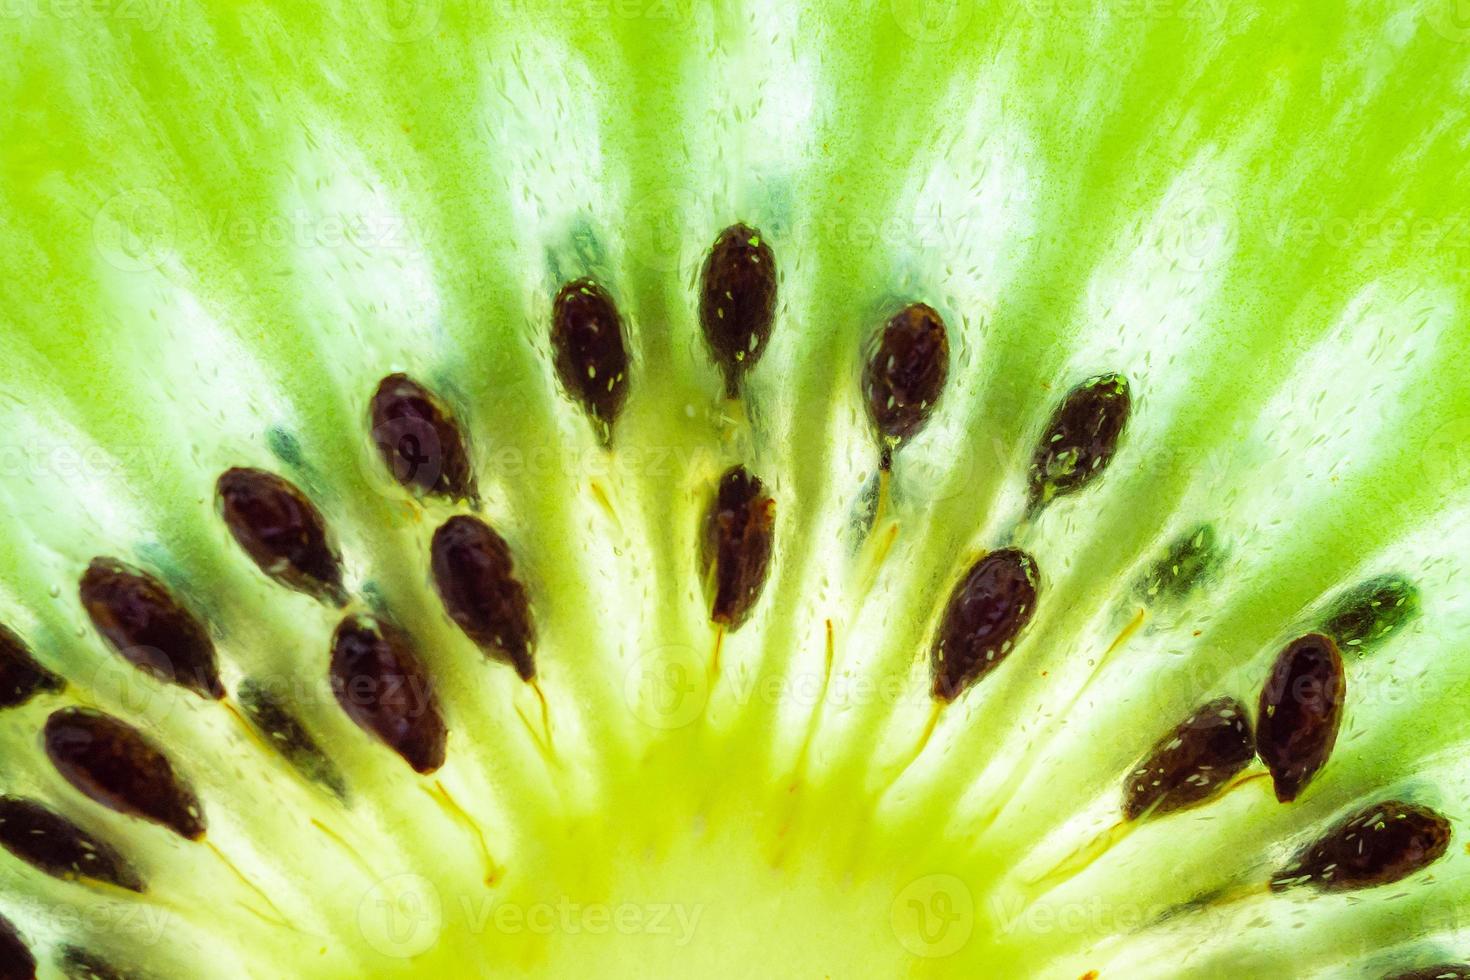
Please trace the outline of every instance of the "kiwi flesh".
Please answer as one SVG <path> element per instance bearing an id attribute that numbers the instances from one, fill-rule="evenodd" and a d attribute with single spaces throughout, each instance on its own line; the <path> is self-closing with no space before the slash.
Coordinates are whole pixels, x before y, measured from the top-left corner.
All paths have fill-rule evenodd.
<path id="1" fill-rule="evenodd" d="M 1299 6 L 1003 4 L 394 4 L 39 5 L 5 18 L 0 248 L 5 256 L 0 462 L 0 977 L 505 976 L 1453 977 L 1470 961 L 1466 668 L 1470 302 L 1464 267 L 1467 159 L 1457 124 L 1470 37 L 1443 4 L 1357 5 L 1333 17 Z"/>

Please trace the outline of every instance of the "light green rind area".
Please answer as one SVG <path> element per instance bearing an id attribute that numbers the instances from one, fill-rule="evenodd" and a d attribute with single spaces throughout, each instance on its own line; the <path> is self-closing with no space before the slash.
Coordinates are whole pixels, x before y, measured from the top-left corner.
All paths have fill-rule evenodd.
<path id="1" fill-rule="evenodd" d="M 0 716 L 5 791 L 41 798 L 128 854 L 151 884 L 144 899 L 53 879 L 0 854 L 0 905 L 50 969 L 67 943 L 164 976 L 555 975 L 1367 976 L 1467 954 L 1465 648 L 1470 422 L 1465 119 L 1470 35 L 1446 2 L 1322 11 L 1200 2 L 794 5 L 450 0 L 400 4 L 35 3 L 0 24 L 9 54 L 0 70 L 1 431 L 0 614 L 70 686 Z M 1145 823 L 1072 878 L 1034 883 L 1119 820 L 1123 776 L 1156 739 L 1204 701 L 1229 693 L 1252 708 L 1273 656 L 1355 584 L 1388 573 L 1415 583 L 1422 611 L 1368 657 L 1349 657 L 1345 727 L 1332 760 L 1297 803 L 1281 806 L 1258 779 L 1205 806 Z M 344 717 L 327 684 L 328 641 L 339 613 L 271 583 L 234 544 L 213 509 L 214 478 L 236 464 L 281 472 L 317 503 L 344 555 L 353 600 L 402 622 L 434 678 L 451 731 L 445 768 L 422 778 Z M 368 397 L 390 372 L 405 370 L 444 398 L 468 435 L 486 518 L 507 538 L 531 598 L 553 742 L 544 747 L 536 693 L 478 651 L 445 616 L 427 576 L 432 531 L 464 506 L 416 500 L 390 480 L 368 437 Z M 229 691 L 248 679 L 278 689 L 346 776 L 345 803 L 292 769 L 229 711 L 143 677 L 106 648 L 78 607 L 76 578 L 98 554 L 147 567 L 211 624 Z M 217 853 L 91 803 L 49 769 L 36 736 L 48 712 L 81 701 L 145 728 L 198 789 Z M 1393 795 L 1433 805 L 1456 824 L 1450 854 L 1426 874 L 1358 896 L 1261 892 L 1274 867 L 1347 809 Z M 927 651 L 945 596 L 975 557 L 1008 543 L 1033 554 L 1043 581 L 1036 617 L 1005 663 L 930 723 Z M 878 459 L 858 384 L 865 342 L 894 309 L 928 302 L 948 323 L 954 362 L 932 421 L 898 452 L 884 509 L 867 539 L 853 529 Z M 781 289 L 773 334 L 737 405 L 727 404 L 697 321 L 698 268 L 718 231 L 739 220 L 759 229 L 775 252 Z M 716 642 L 697 561 L 700 525 L 718 474 L 739 461 L 763 479 L 778 505 L 771 576 L 750 622 Z M 585 274 L 618 302 L 631 352 L 629 399 L 608 448 L 557 384 L 547 334 L 559 285 Z M 1025 521 L 1026 466 L 1061 394 L 1103 371 L 1127 376 L 1135 404 L 1120 450 L 1101 478 Z M 1181 535 L 1208 523 L 1223 546 L 1219 563 L 1187 597 L 1144 607 L 1134 586 Z"/>

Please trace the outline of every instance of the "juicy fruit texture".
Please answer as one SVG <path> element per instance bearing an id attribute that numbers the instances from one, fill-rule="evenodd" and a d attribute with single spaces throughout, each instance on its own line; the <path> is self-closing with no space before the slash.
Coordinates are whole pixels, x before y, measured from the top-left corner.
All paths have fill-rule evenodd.
<path id="1" fill-rule="evenodd" d="M 1351 4 L 1332 18 L 1304 5 L 867 4 L 413 5 L 28 5 L 1 20 L 0 249 L 4 250 L 0 561 L 0 794 L 38 835 L 0 838 L 0 973 L 161 977 L 572 976 L 1390 977 L 1470 957 L 1466 826 L 1470 357 L 1463 229 L 1469 173 L 1458 116 L 1470 47 L 1451 3 Z"/>

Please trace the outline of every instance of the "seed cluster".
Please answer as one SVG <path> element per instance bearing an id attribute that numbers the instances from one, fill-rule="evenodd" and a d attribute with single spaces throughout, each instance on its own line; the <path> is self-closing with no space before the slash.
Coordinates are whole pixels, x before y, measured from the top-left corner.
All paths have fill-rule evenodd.
<path id="1" fill-rule="evenodd" d="M 1351 588 L 1333 602 L 1323 632 L 1306 634 L 1287 644 L 1276 657 L 1260 693 L 1253 739 L 1241 704 L 1227 696 L 1212 701 L 1161 738 L 1130 774 L 1124 786 L 1124 818 L 1133 822 L 1213 800 L 1257 755 L 1268 770 L 1277 800 L 1285 805 L 1296 801 L 1326 765 L 1336 743 L 1346 702 L 1346 676 L 1338 640 L 1371 647 L 1383 642 L 1417 614 L 1416 589 L 1399 575 L 1385 575 Z M 1393 800 L 1373 803 L 1345 817 L 1273 875 L 1269 885 L 1275 892 L 1305 884 L 1321 891 L 1350 891 L 1394 883 L 1423 870 L 1446 853 L 1452 830 L 1448 820 L 1428 806 Z M 1167 560 L 1178 560 L 1178 541 Z M 1395 975 L 1418 978 L 1419 970 Z"/>
<path id="2" fill-rule="evenodd" d="M 1216 800 L 1259 757 L 1282 804 L 1298 800 L 1331 758 L 1347 701 L 1342 649 L 1365 655 L 1399 632 L 1420 611 L 1414 583 L 1393 573 L 1365 581 L 1335 598 L 1316 630 L 1282 648 L 1260 690 L 1254 729 L 1243 703 L 1226 694 L 1205 702 L 1154 742 L 1123 780 L 1123 821 L 1153 820 Z M 348 718 L 422 775 L 437 771 L 446 761 L 448 727 L 434 683 L 412 636 L 385 611 L 352 596 L 345 564 L 323 514 L 299 486 L 267 470 L 236 466 L 220 475 L 214 489 L 218 517 L 241 550 L 267 579 L 341 611 L 324 667 L 336 701 Z M 153 572 L 98 556 L 79 578 L 78 598 L 97 633 L 117 656 L 149 676 L 213 701 L 236 703 L 248 724 L 298 772 L 343 803 L 350 798 L 342 773 L 282 696 L 252 678 L 241 679 L 232 702 L 222 681 L 214 641 L 203 616 Z M 154 742 L 127 722 L 92 708 L 62 707 L 50 712 L 41 735 L 44 751 L 60 777 L 94 802 L 199 842 L 207 834 L 204 810 L 189 783 Z M 512 544 L 476 513 L 447 518 L 432 535 L 429 571 L 446 615 L 489 660 L 509 665 L 529 685 L 537 678 L 532 592 L 519 577 Z M 928 655 L 935 712 L 958 699 L 1011 656 L 1037 611 L 1042 577 L 1030 552 L 1009 543 L 976 558 L 957 579 L 938 618 Z M 1429 807 L 1394 799 L 1360 807 L 1303 849 L 1269 879 L 1270 889 L 1355 890 L 1397 882 L 1429 866 L 1448 851 L 1451 824 Z M 911 301 L 873 332 L 859 388 L 887 476 L 899 448 L 928 425 L 949 383 L 951 339 L 941 314 L 925 303 Z M 370 438 L 388 474 L 411 495 L 479 506 L 469 439 L 449 401 L 404 373 L 385 376 L 367 402 Z M 698 287 L 698 321 L 728 398 L 737 399 L 770 341 L 777 307 L 777 269 L 770 241 L 746 224 L 721 231 L 703 264 Z M 737 630 L 752 617 L 768 581 L 774 552 L 776 501 L 761 479 L 738 463 L 722 473 L 705 508 L 699 546 L 711 620 L 722 632 Z M 609 290 L 589 277 L 566 282 L 553 298 L 549 336 L 556 379 L 609 447 L 629 393 L 630 357 L 623 319 Z M 1039 432 L 1026 477 L 1026 521 L 1036 520 L 1051 502 L 1092 486 L 1119 452 L 1133 407 L 1128 379 L 1110 372 L 1087 379 L 1066 392 Z M 114 847 L 35 799 L 0 795 L 0 848 L 50 876 L 144 892 L 145 879 Z M 1217 574 L 1227 548 L 1212 524 L 1203 522 L 1178 536 L 1127 593 L 1149 609 L 1179 602 Z M 66 690 L 66 681 L 41 665 L 19 635 L 0 624 L 0 709 Z M 32 975 L 34 958 L 12 923 L 0 917 L 0 975 Z M 83 949 L 64 947 L 63 964 L 99 975 L 113 969 Z M 1450 965 L 1400 973 L 1399 978 L 1462 975 L 1468 968 Z"/>

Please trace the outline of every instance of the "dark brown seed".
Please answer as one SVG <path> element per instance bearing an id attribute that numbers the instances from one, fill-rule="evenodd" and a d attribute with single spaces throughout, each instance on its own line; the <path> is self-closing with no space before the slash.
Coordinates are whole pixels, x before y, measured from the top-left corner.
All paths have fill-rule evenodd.
<path id="1" fill-rule="evenodd" d="M 891 447 L 917 433 L 927 421 L 945 385 L 949 364 L 949 347 L 945 325 L 936 311 L 926 305 L 915 303 L 905 308 L 891 318 L 877 337 L 865 368 L 863 383 L 869 414 L 881 439 Z"/>
<path id="2" fill-rule="evenodd" d="M 390 623 L 365 615 L 350 615 L 340 623 L 333 638 L 330 677 L 333 691 L 341 707 L 359 727 L 379 738 L 408 762 L 417 772 L 428 774 L 438 769 L 444 763 L 447 732 L 432 685 L 406 634 Z"/>
<path id="3" fill-rule="evenodd" d="M 80 599 L 96 629 L 120 656 L 153 677 L 185 687 L 205 697 L 219 699 L 226 694 L 218 676 L 215 648 L 205 626 L 178 602 L 159 580 L 136 568 L 113 559 L 97 558 L 91 563 L 80 582 Z"/>
<path id="4" fill-rule="evenodd" d="M 1039 574 L 1032 556 L 1018 549 L 1006 548 L 990 553 L 976 562 L 953 589 L 931 652 L 932 695 L 937 699 L 949 703 L 997 666 L 1010 652 L 1016 640 L 1034 614 L 1039 588 Z"/>
<path id="5" fill-rule="evenodd" d="M 1398 574 L 1387 574 L 1366 581 L 1346 591 L 1335 600 L 1321 631 L 1334 638 L 1342 650 L 1363 655 L 1384 642 L 1410 622 L 1419 612 L 1418 590 L 1411 581 Z"/>
<path id="6" fill-rule="evenodd" d="M 1470 964 L 1445 963 L 1437 965 L 1392 974 L 1385 976 L 1384 980 L 1470 980 Z"/>
<path id="7" fill-rule="evenodd" d="M 250 721 L 291 765 L 309 779 L 327 789 L 340 800 L 347 800 L 347 787 L 340 771 L 297 718 L 291 713 L 284 700 L 263 685 L 248 680 L 239 687 L 238 698 L 242 709 Z"/>
<path id="8" fill-rule="evenodd" d="M 1136 820 L 1145 815 L 1156 816 L 1172 812 L 1207 799 L 1218 791 L 1254 758 L 1255 749 L 1244 708 L 1233 698 L 1223 697 L 1207 703 L 1156 743 L 1150 752 L 1132 771 L 1125 786 L 1124 816 L 1129 820 Z"/>
<path id="9" fill-rule="evenodd" d="M 36 963 L 34 957 L 12 923 L 4 917 L 0 917 L 0 980 L 33 980 L 36 976 Z"/>
<path id="10" fill-rule="evenodd" d="M 703 551 L 706 580 L 710 587 L 711 620 L 733 632 L 747 620 L 765 585 L 772 551 L 776 503 L 767 493 L 761 481 L 738 465 L 723 474 L 705 521 Z"/>
<path id="11" fill-rule="evenodd" d="M 83 878 L 110 883 L 118 887 L 141 893 L 145 887 L 137 873 L 115 849 L 87 833 L 65 818 L 34 801 L 13 797 L 0 797 L 0 844 L 13 855 L 48 874 L 61 879 Z"/>
<path id="12" fill-rule="evenodd" d="M 1293 802 L 1327 760 L 1336 742 L 1345 694 L 1343 664 L 1335 642 L 1323 634 L 1309 634 L 1290 643 L 1277 658 L 1259 701 L 1256 731 L 1257 752 L 1270 771 L 1279 802 Z"/>
<path id="13" fill-rule="evenodd" d="M 431 548 L 431 564 L 437 590 L 449 615 L 486 655 L 512 665 L 523 680 L 530 681 L 536 674 L 533 660 L 534 626 L 526 592 L 516 577 L 510 548 L 500 535 L 478 518 L 457 515 L 445 523 L 434 535 Z"/>
<path id="14" fill-rule="evenodd" d="M 724 376 L 727 396 L 738 397 L 741 378 L 762 356 L 771 332 L 776 302 L 777 280 L 773 254 L 769 244 L 757 231 L 742 223 L 726 228 L 718 237 L 703 267 L 701 280 L 700 319 L 705 337 Z"/>
<path id="15" fill-rule="evenodd" d="M 61 678 L 42 667 L 34 659 L 28 647 L 20 637 L 7 627 L 0 625 L 0 709 L 16 707 L 24 704 L 38 693 L 57 693 L 64 689 L 65 683 Z"/>
<path id="16" fill-rule="evenodd" d="M 110 809 L 161 824 L 189 840 L 202 839 L 206 828 L 201 807 L 192 791 L 180 780 L 166 756 L 137 730 L 109 715 L 87 708 L 64 708 L 52 713 L 44 728 L 44 744 L 47 755 L 58 772 L 78 791 Z"/>
<path id="17" fill-rule="evenodd" d="M 1105 374 L 1082 382 L 1067 394 L 1050 419 L 1033 457 L 1029 473 L 1030 506 L 1034 509 L 1052 499 L 1081 489 L 1104 471 L 1112 459 L 1131 413 L 1131 395 L 1128 380 L 1119 374 Z"/>
<path id="18" fill-rule="evenodd" d="M 1226 546 L 1218 538 L 1212 524 L 1205 523 L 1194 526 L 1175 539 L 1139 580 L 1135 588 L 1135 595 L 1141 602 L 1151 605 L 1181 601 L 1213 576 L 1225 558 Z"/>
<path id="19" fill-rule="evenodd" d="M 372 399 L 370 417 L 372 436 L 387 467 L 401 485 L 420 492 L 455 499 L 473 499 L 475 495 L 474 479 L 465 442 L 457 423 L 439 398 L 404 374 L 395 374 L 382 379 Z"/>
<path id="20" fill-rule="evenodd" d="M 323 516 L 298 488 L 279 476 L 259 469 L 232 468 L 219 477 L 216 487 L 217 505 L 222 518 L 236 541 L 266 575 L 288 587 L 340 605 L 345 602 L 340 560 L 329 542 Z"/>
<path id="21" fill-rule="evenodd" d="M 1278 891 L 1298 885 L 1308 885 L 1322 891 L 1348 891 L 1395 883 L 1426 868 L 1446 853 L 1453 830 L 1445 818 L 1427 807 L 1398 801 L 1375 803 L 1349 816 L 1295 856 L 1294 860 L 1272 877 L 1271 888 Z"/>
<path id="22" fill-rule="evenodd" d="M 628 358 L 625 348 L 622 323 L 612 299 L 603 288 L 590 279 L 578 279 L 563 286 L 554 301 L 551 338 L 557 373 L 565 390 L 609 433 L 626 397 Z"/>

